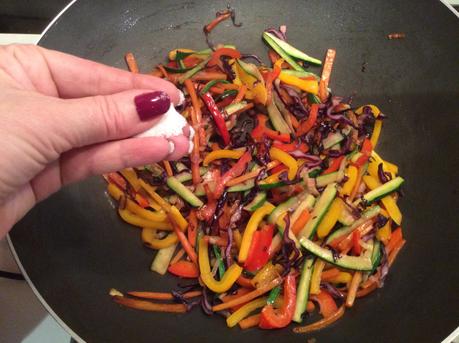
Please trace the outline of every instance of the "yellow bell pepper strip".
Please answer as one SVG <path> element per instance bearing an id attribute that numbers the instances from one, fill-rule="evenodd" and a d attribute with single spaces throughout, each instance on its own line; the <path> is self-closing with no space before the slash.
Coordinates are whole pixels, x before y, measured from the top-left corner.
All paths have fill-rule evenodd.
<path id="1" fill-rule="evenodd" d="M 402 221 L 402 214 L 396 203 L 395 199 L 391 195 L 387 195 L 381 199 L 381 201 L 387 211 L 396 224 L 400 225 Z M 382 185 L 377 179 L 369 175 L 363 177 L 364 182 L 370 190 L 372 190 Z"/>
<path id="2" fill-rule="evenodd" d="M 329 279 L 329 282 L 336 284 L 345 284 L 349 283 L 352 279 L 352 274 L 351 274 L 347 272 L 340 272 L 338 275 L 333 278 Z"/>
<path id="3" fill-rule="evenodd" d="M 152 229 L 156 229 L 165 230 L 171 231 L 172 229 L 171 224 L 166 221 L 160 222 L 156 221 L 152 221 L 141 217 L 131 212 L 126 208 L 118 208 L 118 212 L 121 218 L 126 222 L 132 225 L 139 227 L 144 227 Z"/>
<path id="4" fill-rule="evenodd" d="M 341 194 L 344 195 L 350 195 L 354 187 L 357 180 L 358 173 L 358 169 L 354 166 L 350 165 L 347 170 L 345 174 L 348 178 L 348 180 L 346 181 L 341 189 Z"/>
<path id="5" fill-rule="evenodd" d="M 207 241 L 201 238 L 199 241 L 198 261 L 199 261 L 200 276 L 203 283 L 211 290 L 216 293 L 222 293 L 228 291 L 233 285 L 241 274 L 243 269 L 238 264 L 234 263 L 229 267 L 223 276 L 220 281 L 215 280 L 213 276 L 210 268 L 208 252 L 208 246 Z"/>
<path id="6" fill-rule="evenodd" d="M 311 278 L 310 290 L 310 294 L 316 295 L 320 293 L 320 288 L 321 276 L 325 263 L 323 260 L 319 259 L 318 258 L 314 264 L 313 272 Z"/>
<path id="7" fill-rule="evenodd" d="M 321 239 L 327 236 L 331 230 L 335 225 L 340 215 L 343 208 L 343 201 L 339 198 L 335 198 L 325 216 L 320 223 L 317 230 L 317 234 L 320 240 Z"/>
<path id="8" fill-rule="evenodd" d="M 391 220 L 388 220 L 384 226 L 378 229 L 377 233 L 376 234 L 376 238 L 380 241 L 381 241 L 385 244 L 387 244 L 391 237 Z"/>
<path id="9" fill-rule="evenodd" d="M 252 312 L 257 309 L 265 306 L 267 302 L 267 297 L 262 297 L 248 303 L 241 307 L 227 318 L 226 321 L 228 327 L 233 327 L 238 324 L 238 322 L 245 318 Z"/>
<path id="10" fill-rule="evenodd" d="M 133 168 L 127 168 L 120 171 L 120 172 L 123 176 L 130 184 L 134 189 L 136 192 L 140 189 L 140 185 L 139 180 L 136 173 Z"/>
<path id="11" fill-rule="evenodd" d="M 364 105 L 355 110 L 355 113 L 359 115 L 363 113 L 365 108 L 366 107 L 370 108 L 372 113 L 375 118 L 378 118 L 381 112 L 379 108 L 377 106 L 370 104 L 366 105 Z"/>
<path id="12" fill-rule="evenodd" d="M 384 160 L 373 150 L 371 153 L 371 157 L 370 161 L 371 167 L 369 164 L 369 168 L 368 170 L 369 174 L 378 179 L 378 173 L 377 175 L 378 165 L 382 163 L 384 171 L 390 172 L 391 173 L 391 177 L 394 178 L 398 173 L 398 166 Z"/>
<path id="13" fill-rule="evenodd" d="M 283 270 L 283 266 L 279 264 L 273 265 L 272 262 L 268 262 L 263 268 L 259 270 L 255 276 L 250 281 L 253 286 L 253 287 L 258 288 L 262 287 L 269 283 L 273 280 L 279 277 Z"/>
<path id="14" fill-rule="evenodd" d="M 146 246 L 153 249 L 161 249 L 169 247 L 177 243 L 178 239 L 175 233 L 173 232 L 167 235 L 165 238 L 161 239 L 156 238 L 156 229 L 143 228 L 141 236 L 142 241 L 144 244 Z"/>
<path id="15" fill-rule="evenodd" d="M 372 134 L 370 140 L 372 144 L 373 150 L 376 146 L 376 145 L 378 142 L 382 127 L 382 120 L 376 120 L 374 126 Z"/>
<path id="16" fill-rule="evenodd" d="M 298 169 L 298 165 L 295 159 L 287 153 L 278 148 L 272 147 L 270 150 L 270 156 L 272 160 L 277 160 L 284 164 L 284 165 L 288 167 L 289 171 L 288 172 L 288 179 L 291 180 L 295 179 Z"/>
<path id="17" fill-rule="evenodd" d="M 253 213 L 248 222 L 242 238 L 241 245 L 238 257 L 238 263 L 244 263 L 247 259 L 250 246 L 251 245 L 253 236 L 263 218 L 267 215 L 271 213 L 276 207 L 268 202 L 266 202 L 263 206 L 259 208 Z"/>
<path id="18" fill-rule="evenodd" d="M 156 222 L 165 222 L 167 218 L 166 212 L 161 211 L 150 211 L 145 209 L 138 205 L 133 201 L 126 197 L 126 208 L 131 212 L 149 221 Z M 108 192 L 114 199 L 119 201 L 124 194 L 120 189 L 113 184 L 108 184 L 107 189 Z"/>
<path id="19" fill-rule="evenodd" d="M 315 80 L 304 80 L 295 76 L 284 73 L 286 72 L 281 72 L 279 75 L 279 79 L 284 83 L 289 85 L 294 86 L 306 92 L 316 95 L 318 94 L 318 82 Z"/>
<path id="20" fill-rule="evenodd" d="M 243 150 L 233 150 L 222 149 L 218 150 L 215 150 L 209 153 L 205 158 L 203 162 L 203 166 L 208 166 L 210 162 L 211 162 L 217 159 L 224 159 L 222 158 L 231 159 L 238 159 L 243 155 L 245 151 Z"/>
<path id="21" fill-rule="evenodd" d="M 386 161 L 384 161 L 389 172 L 394 173 L 392 174 L 397 175 L 398 173 L 398 166 L 390 162 Z"/>
<path id="22" fill-rule="evenodd" d="M 152 186 L 140 179 L 140 184 L 142 187 L 154 201 L 156 201 L 166 213 L 170 214 L 182 231 L 186 229 L 188 225 L 187 221 L 176 207 L 171 205 L 158 194 L 156 192 Z"/>

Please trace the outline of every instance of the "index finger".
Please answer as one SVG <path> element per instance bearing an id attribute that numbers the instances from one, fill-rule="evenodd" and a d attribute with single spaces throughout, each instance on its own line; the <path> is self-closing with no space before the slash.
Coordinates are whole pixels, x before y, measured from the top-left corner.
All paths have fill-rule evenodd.
<path id="1" fill-rule="evenodd" d="M 40 84 L 43 79 L 44 69 L 48 69 L 51 77 L 55 84 L 60 97 L 65 98 L 77 98 L 96 95 L 106 95 L 120 92 L 132 89 L 142 89 L 161 90 L 169 94 L 174 104 L 179 104 L 181 100 L 180 92 L 171 82 L 149 75 L 133 73 L 112 67 L 64 53 L 35 46 L 15 46 L 15 57 L 18 58 L 23 66 L 27 66 L 29 76 L 35 85 Z"/>

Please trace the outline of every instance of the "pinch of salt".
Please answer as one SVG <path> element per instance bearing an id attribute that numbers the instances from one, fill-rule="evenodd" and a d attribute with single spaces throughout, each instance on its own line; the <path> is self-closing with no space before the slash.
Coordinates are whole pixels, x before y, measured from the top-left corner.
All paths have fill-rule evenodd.
<path id="1" fill-rule="evenodd" d="M 154 120 L 151 128 L 136 136 L 137 137 L 160 137 L 169 138 L 173 136 L 178 136 L 183 134 L 183 128 L 187 125 L 187 121 L 181 114 L 177 112 L 172 103 L 167 112 L 158 118 Z M 194 131 L 190 126 L 189 147 L 189 152 L 191 152 L 193 148 L 193 144 L 192 140 L 194 135 Z"/>

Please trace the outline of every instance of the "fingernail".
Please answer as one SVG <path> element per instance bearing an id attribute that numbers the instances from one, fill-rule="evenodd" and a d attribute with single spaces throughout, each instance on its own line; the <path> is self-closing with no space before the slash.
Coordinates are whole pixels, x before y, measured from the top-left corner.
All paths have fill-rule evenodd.
<path id="1" fill-rule="evenodd" d="M 168 141 L 169 145 L 169 149 L 168 153 L 169 155 L 173 153 L 175 149 L 175 145 L 173 141 L 169 140 Z"/>
<path id="2" fill-rule="evenodd" d="M 185 97 L 182 91 L 179 90 L 179 101 L 178 106 L 179 106 L 183 105 L 185 101 Z"/>
<path id="3" fill-rule="evenodd" d="M 171 101 L 169 96 L 165 93 L 161 91 L 156 91 L 154 92 L 146 93 L 136 96 L 134 100 L 137 112 L 141 121 L 145 121 L 154 118 L 167 112 L 170 106 Z"/>
<path id="4" fill-rule="evenodd" d="M 184 136 L 189 137 L 190 135 L 190 127 L 191 126 L 187 125 L 183 127 L 182 131 Z"/>

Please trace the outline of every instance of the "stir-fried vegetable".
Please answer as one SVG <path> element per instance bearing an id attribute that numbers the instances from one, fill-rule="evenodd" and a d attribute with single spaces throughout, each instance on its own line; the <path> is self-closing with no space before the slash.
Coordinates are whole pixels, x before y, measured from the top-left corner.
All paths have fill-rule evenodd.
<path id="1" fill-rule="evenodd" d="M 390 267 L 406 242 L 401 229 L 402 214 L 397 204 L 403 179 L 398 174 L 398 167 L 380 157 L 375 150 L 385 117 L 375 105 L 367 105 L 355 108 L 347 101 L 332 94 L 329 85 L 336 54 L 334 49 L 327 50 L 320 79 L 315 73 L 304 70 L 307 63 L 322 65 L 321 61 L 309 56 L 286 41 L 286 27 L 265 30 L 263 37 L 270 49 L 271 67 L 262 64 L 258 56 L 242 54 L 235 46 L 210 44 L 208 34 L 222 21 L 235 18 L 235 11 L 230 8 L 217 13 L 216 18 L 203 28 L 211 48 L 197 51 L 181 48 L 170 51 L 168 64 L 158 66 L 157 73 L 175 83 L 187 95 L 182 112 L 196 132 L 192 153 L 176 162 L 168 161 L 106 174 L 107 192 L 119 203 L 118 212 L 122 220 L 141 229 L 141 238 L 144 245 L 157 251 L 151 267 L 151 271 L 194 280 L 191 286 L 167 292 L 129 292 L 125 295 L 113 290 L 110 294 L 116 303 L 141 310 L 183 313 L 200 304 L 205 313 L 230 311 L 226 320 L 228 327 L 275 329 L 310 320 L 304 313 L 317 312 L 324 318 L 293 330 L 298 333 L 311 332 L 328 326 L 343 315 L 346 307 L 353 307 L 359 297 L 366 296 L 382 286 Z M 134 57 L 130 52 L 125 58 L 132 72 L 139 72 Z M 172 301 L 176 303 L 154 303 L 149 300 Z"/>

